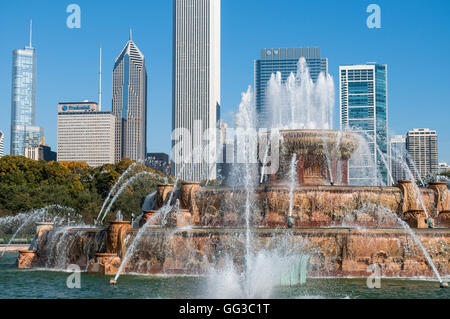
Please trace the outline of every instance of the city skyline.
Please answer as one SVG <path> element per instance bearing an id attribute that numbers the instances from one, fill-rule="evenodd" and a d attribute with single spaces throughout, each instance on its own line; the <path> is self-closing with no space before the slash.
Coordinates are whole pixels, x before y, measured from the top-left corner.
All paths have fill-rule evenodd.
<path id="1" fill-rule="evenodd" d="M 330 65 L 329 69 L 337 84 L 337 66 L 345 64 L 353 64 L 364 63 L 372 60 L 389 65 L 390 73 L 390 129 L 394 128 L 396 133 L 403 134 L 414 127 L 429 127 L 437 130 L 440 136 L 440 161 L 449 161 L 450 155 L 447 138 L 449 132 L 442 117 L 430 116 L 428 111 L 421 111 L 425 102 L 436 109 L 436 114 L 441 114 L 446 112 L 445 104 L 447 92 L 438 89 L 447 85 L 444 79 L 440 79 L 449 62 L 442 60 L 444 64 L 437 68 L 430 67 L 426 75 L 433 78 L 432 87 L 427 83 L 418 83 L 408 82 L 407 75 L 399 76 L 407 63 L 411 63 L 415 56 L 415 52 L 409 53 L 407 44 L 399 53 L 404 61 L 398 60 L 398 55 L 387 52 L 366 49 L 350 48 L 341 49 L 334 40 L 325 41 L 323 36 L 318 36 L 316 41 L 311 39 L 318 34 L 310 28 L 300 39 L 290 34 L 291 39 L 287 40 L 287 36 L 282 35 L 283 28 L 281 27 L 265 35 L 265 39 L 259 38 L 258 44 L 252 43 L 244 46 L 244 50 L 237 55 L 230 41 L 230 30 L 237 31 L 232 25 L 231 19 L 235 23 L 240 15 L 232 10 L 233 4 L 222 4 L 224 23 L 222 27 L 225 33 L 224 40 L 228 44 L 222 43 L 223 53 L 227 60 L 221 65 L 224 72 L 222 79 L 222 86 L 226 92 L 222 97 L 224 108 L 222 113 L 226 121 L 232 126 L 230 113 L 236 110 L 241 92 L 245 90 L 248 85 L 252 84 L 252 68 L 253 60 L 257 59 L 261 48 L 280 46 L 285 43 L 284 47 L 290 46 L 317 45 L 322 48 L 322 54 L 329 58 Z M 102 41 L 105 55 L 104 60 L 105 65 L 104 70 L 110 70 L 111 61 L 110 57 L 120 44 L 120 39 L 128 32 L 129 26 L 133 26 L 129 20 L 121 24 L 121 31 L 117 33 L 107 41 L 102 39 L 105 33 L 95 34 L 89 27 L 93 25 L 98 28 L 98 23 L 105 20 L 101 19 L 94 24 L 91 20 L 84 24 L 80 30 L 76 31 L 65 28 L 64 24 L 60 25 L 61 30 L 57 34 L 64 33 L 69 43 L 75 38 L 74 45 L 70 45 L 66 50 L 68 57 L 73 65 L 79 68 L 81 64 L 86 66 L 81 69 L 82 77 L 73 69 L 72 65 L 58 64 L 69 77 L 61 76 L 62 79 L 69 79 L 65 85 L 63 80 L 56 84 L 61 90 L 48 92 L 51 86 L 47 74 L 51 74 L 55 70 L 49 70 L 49 48 L 43 43 L 39 43 L 40 58 L 44 63 L 39 62 L 38 83 L 38 101 L 37 106 L 39 111 L 38 120 L 46 129 L 48 142 L 54 149 L 56 145 L 56 114 L 49 111 L 53 104 L 49 105 L 48 100 L 96 100 L 97 93 L 98 45 Z M 153 90 L 164 93 L 165 98 L 159 97 L 155 99 L 149 98 L 149 124 L 150 132 L 148 145 L 151 151 L 159 151 L 170 152 L 171 115 L 168 107 L 171 103 L 171 72 L 166 69 L 172 64 L 166 60 L 160 65 L 161 55 L 167 55 L 170 51 L 170 46 L 159 55 L 152 56 L 158 50 L 148 50 L 150 61 L 156 61 L 150 65 L 150 74 L 155 67 L 155 76 L 158 80 L 149 83 L 149 92 Z M 382 1 L 380 5 L 387 14 L 383 16 L 383 30 L 367 30 L 364 24 L 366 16 L 363 4 L 358 10 L 349 5 L 351 12 L 358 20 L 359 29 L 355 31 L 355 36 L 362 33 L 372 40 L 377 39 L 381 42 L 382 35 L 391 30 L 395 34 L 397 29 L 406 29 L 394 27 L 392 23 L 392 13 L 388 14 L 391 9 L 400 10 L 396 6 Z M 143 52 L 147 52 L 148 43 L 155 41 L 155 47 L 163 43 L 171 42 L 171 37 L 165 42 L 154 40 L 155 35 L 159 40 L 171 32 L 170 20 L 162 30 L 162 35 L 158 37 L 152 28 L 143 28 L 141 23 L 136 32 L 142 40 Z M 21 37 L 19 39 L 19 20 L 12 23 L 14 31 L 11 35 L 2 32 L 0 37 L 12 40 L 6 42 L 14 48 L 19 47 L 14 43 L 25 42 L 27 35 L 27 21 L 32 17 L 37 20 L 33 15 L 42 15 L 38 9 L 32 16 L 29 10 L 27 19 L 22 18 Z M 104 72 L 103 101 L 109 101 L 111 89 L 111 76 Z M 35 34 L 40 42 L 53 36 L 49 33 L 41 30 L 40 23 L 35 23 Z M 89 33 L 88 40 L 90 50 L 75 48 L 77 43 L 86 37 Z M 163 16 L 156 20 L 162 21 L 164 17 L 171 16 L 171 6 L 161 5 L 164 9 L 160 12 Z M 417 86 L 422 86 L 430 89 L 429 94 L 410 94 L 409 92 L 418 92 Z M 414 2 L 409 8 L 413 14 L 417 14 L 423 8 Z M 1 88 L 0 99 L 10 101 L 10 93 Z M 82 1 L 80 5 L 84 12 L 89 12 L 94 6 Z M 11 138 L 10 133 L 3 120 L 0 124 L 0 129 L 5 131 L 7 139 Z M 250 33 L 257 35 L 254 28 L 236 39 L 242 44 L 243 38 Z M 5 60 L 10 62 L 10 51 L 8 47 L 8 52 L 1 52 L 2 56 L 9 55 Z M 7 81 L 3 75 L 0 79 L 5 86 L 9 86 Z M 324 10 L 323 15 L 329 17 L 332 4 L 330 9 Z M 111 106 L 104 102 L 104 109 L 109 110 Z M 403 116 L 407 110 L 408 121 L 404 121 Z M 6 16 L 2 23 L 11 23 Z M 419 39 L 420 44 L 431 40 Z M 295 5 L 283 3 L 282 7 Z M 11 4 L 8 4 L 6 9 L 15 7 Z M 115 43 L 115 49 L 111 48 L 111 42 Z M 434 31 L 434 25 L 427 27 Z M 445 42 L 440 47 L 444 47 L 449 44 Z M 10 70 L 10 66 L 6 64 L 6 70 Z M 414 70 L 423 74 L 424 70 Z M 62 18 L 66 17 L 65 13 L 61 13 Z M 435 2 L 435 6 L 444 5 Z M 112 23 L 108 23 L 108 27 L 112 28 Z M 48 14 L 55 14 L 52 9 Z M 166 87 L 162 90 L 161 83 Z M 279 14 L 278 9 L 273 14 Z M 315 18 L 321 14 L 315 13 Z M 44 26 L 51 24 L 47 21 Z M 163 74 L 163 81 L 159 80 Z M 335 115 L 335 129 L 337 127 Z M 277 39 L 280 34 L 282 39 Z M 235 72 L 238 67 L 240 72 Z M 163 138 L 157 137 L 164 134 Z M 122 24 L 128 24 L 127 28 Z M 47 120 L 53 117 L 53 121 Z M 313 4 L 304 5 L 309 7 Z M 63 36 L 60 40 L 65 41 Z M 415 86 L 415 90 L 410 88 Z M 405 92 L 407 86 L 408 93 Z"/>

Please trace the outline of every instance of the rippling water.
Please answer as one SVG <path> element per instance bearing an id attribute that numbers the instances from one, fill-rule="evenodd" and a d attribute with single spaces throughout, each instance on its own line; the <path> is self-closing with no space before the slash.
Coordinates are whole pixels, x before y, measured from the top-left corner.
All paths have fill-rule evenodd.
<path id="1" fill-rule="evenodd" d="M 0 298 L 44 298 L 48 299 L 61 298 L 81 298 L 85 299 L 106 298 L 152 298 L 177 299 L 190 298 L 195 299 L 200 298 L 211 298 L 206 293 L 207 279 L 202 277 L 179 277 L 131 276 L 127 275 L 121 276 L 117 287 L 111 287 L 108 283 L 110 278 L 96 275 L 81 274 L 81 289 L 68 289 L 66 283 L 69 273 L 29 270 L 18 270 L 15 266 L 15 260 L 18 254 L 6 254 L 4 258 L 0 260 Z M 361 299 L 372 298 L 409 298 L 450 299 L 450 289 L 440 289 L 437 282 L 410 280 L 382 280 L 382 289 L 368 289 L 364 279 L 308 279 L 307 284 L 301 287 L 285 288 L 277 288 L 271 298 L 357 298 Z"/>

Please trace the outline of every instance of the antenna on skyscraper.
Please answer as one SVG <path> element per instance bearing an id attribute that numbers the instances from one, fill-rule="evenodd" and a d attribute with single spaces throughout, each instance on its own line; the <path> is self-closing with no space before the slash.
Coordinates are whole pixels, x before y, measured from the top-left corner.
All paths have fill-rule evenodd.
<path id="1" fill-rule="evenodd" d="M 29 44 L 29 48 L 32 48 L 32 20 L 30 20 L 30 35 Z"/>
<path id="2" fill-rule="evenodd" d="M 130 27 L 130 32 L 129 39 L 131 42 L 132 38 L 132 30 Z"/>
<path id="3" fill-rule="evenodd" d="M 100 44 L 100 57 L 99 74 L 99 103 L 99 111 L 101 111 L 102 105 L 102 44 Z"/>

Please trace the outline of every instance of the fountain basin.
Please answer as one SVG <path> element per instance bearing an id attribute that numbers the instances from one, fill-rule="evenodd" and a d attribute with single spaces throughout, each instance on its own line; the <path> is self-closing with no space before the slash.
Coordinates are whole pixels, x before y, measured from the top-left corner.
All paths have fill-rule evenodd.
<path id="1" fill-rule="evenodd" d="M 294 228 L 290 230 L 267 228 L 258 228 L 253 230 L 253 245 L 255 252 L 273 250 L 274 254 L 280 252 L 280 243 L 284 242 L 291 256 L 310 256 L 307 268 L 309 277 L 321 277 L 325 276 L 342 277 L 352 276 L 359 277 L 367 277 L 369 265 L 376 264 L 382 269 L 384 277 L 409 277 L 424 276 L 433 277 L 433 273 L 415 242 L 404 229 L 370 229 L 330 228 Z M 234 260 L 237 268 L 242 267 L 245 254 L 245 228 L 198 228 L 180 231 L 173 234 L 168 233 L 166 229 L 156 227 L 146 231 L 139 248 L 124 267 L 125 273 L 157 274 L 204 274 L 213 268 L 219 267 L 229 255 L 236 256 Z M 443 275 L 450 275 L 449 251 L 435 248 L 450 245 L 450 229 L 417 229 L 416 233 L 431 254 L 432 259 Z M 127 233 L 127 242 L 131 242 L 137 233 L 135 229 Z"/>

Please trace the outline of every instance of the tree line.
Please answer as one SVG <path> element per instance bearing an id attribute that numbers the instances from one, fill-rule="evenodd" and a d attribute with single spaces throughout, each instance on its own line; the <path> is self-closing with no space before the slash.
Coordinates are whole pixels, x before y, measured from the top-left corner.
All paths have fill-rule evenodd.
<path id="1" fill-rule="evenodd" d="M 0 159 L 0 217 L 26 212 L 52 205 L 58 205 L 71 208 L 81 215 L 85 222 L 92 223 L 97 216 L 111 188 L 133 162 L 127 158 L 116 164 L 109 164 L 94 168 L 89 166 L 85 163 L 75 162 L 54 162 L 36 161 L 20 156 L 5 156 Z M 132 214 L 137 215 L 141 213 L 142 204 L 146 196 L 156 190 L 156 186 L 165 178 L 172 178 L 139 164 L 130 172 L 146 171 L 153 174 L 144 176 L 131 185 L 127 187 L 117 200 L 113 207 L 113 211 L 121 211 L 125 218 L 130 219 Z"/>

